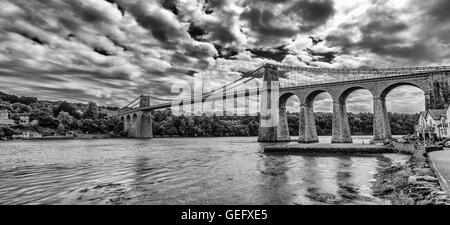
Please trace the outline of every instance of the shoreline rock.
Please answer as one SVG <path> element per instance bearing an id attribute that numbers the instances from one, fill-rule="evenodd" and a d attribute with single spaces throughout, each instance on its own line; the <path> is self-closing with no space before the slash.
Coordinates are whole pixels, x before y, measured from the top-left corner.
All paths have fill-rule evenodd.
<path id="1" fill-rule="evenodd" d="M 447 193 L 441 189 L 439 182 L 434 172 L 430 167 L 428 161 L 429 161 L 425 147 L 418 144 L 406 144 L 396 143 L 392 145 L 398 153 L 409 154 L 412 156 L 405 165 L 395 165 L 384 169 L 374 176 L 376 180 L 373 186 L 374 192 L 374 196 L 391 200 L 392 204 L 407 205 L 450 205 L 450 199 Z"/>

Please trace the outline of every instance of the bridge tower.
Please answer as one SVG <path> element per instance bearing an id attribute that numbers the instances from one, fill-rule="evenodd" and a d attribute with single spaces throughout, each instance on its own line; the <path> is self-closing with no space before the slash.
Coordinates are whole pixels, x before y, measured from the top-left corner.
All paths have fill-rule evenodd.
<path id="1" fill-rule="evenodd" d="M 279 92 L 280 84 L 278 76 L 278 72 L 276 66 L 265 64 L 264 69 L 263 86 L 260 95 L 259 108 L 260 106 L 260 125 L 259 129 L 258 142 L 277 142 L 281 141 L 290 140 L 287 123 L 285 108 L 280 109 L 279 100 Z"/>
<path id="2" fill-rule="evenodd" d="M 153 138 L 152 126 L 151 111 L 144 109 L 150 106 L 150 96 L 140 96 L 139 103 L 139 109 L 122 116 L 124 123 L 124 131 L 128 133 L 128 137 L 137 138 Z"/>

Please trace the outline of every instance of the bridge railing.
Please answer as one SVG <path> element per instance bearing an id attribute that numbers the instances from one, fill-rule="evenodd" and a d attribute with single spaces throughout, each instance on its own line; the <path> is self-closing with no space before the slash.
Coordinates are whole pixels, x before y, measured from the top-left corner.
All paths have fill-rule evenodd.
<path id="1" fill-rule="evenodd" d="M 308 67 L 303 67 L 280 65 L 274 65 L 278 70 L 281 75 L 280 78 L 280 86 L 284 87 L 303 86 L 319 84 L 360 80 L 369 79 L 383 78 L 415 74 L 439 72 L 446 72 L 450 71 L 450 66 L 415 67 L 405 68 L 381 68 L 347 69 L 320 68 Z"/>

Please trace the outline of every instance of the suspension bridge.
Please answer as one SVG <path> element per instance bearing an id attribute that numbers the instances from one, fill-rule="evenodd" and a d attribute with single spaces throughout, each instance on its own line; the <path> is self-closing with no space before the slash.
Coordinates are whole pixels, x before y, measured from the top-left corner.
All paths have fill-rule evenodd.
<path id="1" fill-rule="evenodd" d="M 292 66 L 277 64 L 266 64 L 244 74 L 237 79 L 224 85 L 207 92 L 202 89 L 200 94 L 170 99 L 156 96 L 142 95 L 138 97 L 118 111 L 118 115 L 124 122 L 124 129 L 130 137 L 139 138 L 153 138 L 152 128 L 151 111 L 159 109 L 169 108 L 184 111 L 189 105 L 189 114 L 195 114 L 195 104 L 203 107 L 206 103 L 210 110 L 221 115 L 238 115 L 238 106 L 243 104 L 244 111 L 241 115 L 249 115 L 256 110 L 260 120 L 258 142 L 282 142 L 291 140 L 287 122 L 286 102 L 292 96 L 297 96 L 300 102 L 299 125 L 299 143 L 309 143 L 318 142 L 313 107 L 313 103 L 316 96 L 324 92 L 329 93 L 333 100 L 332 143 L 352 143 L 346 108 L 346 99 L 353 92 L 360 89 L 368 90 L 373 96 L 374 121 L 373 130 L 374 140 L 383 141 L 392 138 L 386 108 L 386 96 L 394 88 L 405 85 L 410 85 L 420 88 L 425 94 L 425 109 L 438 109 L 448 105 L 450 96 L 449 82 L 450 66 L 409 67 L 405 68 L 359 68 L 341 69 Z M 158 104 L 151 104 L 150 100 L 157 100 Z M 259 85 L 247 85 L 254 82 Z"/>

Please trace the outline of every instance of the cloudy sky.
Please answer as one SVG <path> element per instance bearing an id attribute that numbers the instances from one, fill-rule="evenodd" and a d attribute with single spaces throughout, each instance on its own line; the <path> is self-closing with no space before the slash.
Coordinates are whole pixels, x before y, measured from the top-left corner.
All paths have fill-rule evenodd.
<path id="1" fill-rule="evenodd" d="M 450 1 L 446 0 L 279 0 L 49 0 L 0 0 L 0 91 L 18 95 L 33 96 L 48 100 L 93 101 L 100 104 L 121 106 L 141 94 L 149 94 L 157 96 L 169 96 L 172 84 L 193 80 L 193 76 L 202 73 L 218 83 L 238 78 L 241 71 L 246 71 L 268 62 L 275 62 L 301 66 L 336 67 L 384 66 L 450 65 Z M 388 107 L 389 111 L 414 112 L 423 109 L 423 93 L 416 88 L 404 87 L 394 90 L 389 96 Z M 372 111 L 371 95 L 363 90 L 352 94 L 348 101 L 348 111 Z M 317 99 L 315 105 L 317 111 L 328 111 L 332 108 L 330 100 L 325 93 Z"/>

